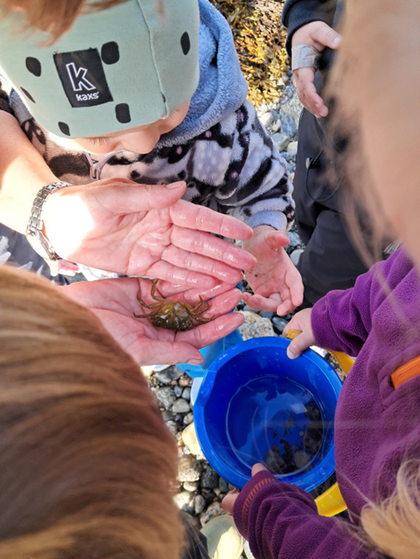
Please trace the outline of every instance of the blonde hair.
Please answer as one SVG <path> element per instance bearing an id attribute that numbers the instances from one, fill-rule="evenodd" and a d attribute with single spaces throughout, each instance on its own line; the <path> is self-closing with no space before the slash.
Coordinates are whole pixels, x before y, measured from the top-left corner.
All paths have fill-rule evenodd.
<path id="1" fill-rule="evenodd" d="M 0 559 L 89 559 L 93 557 L 127 559 L 178 559 L 183 539 L 178 510 L 171 498 L 177 472 L 177 449 L 174 439 L 166 428 L 152 395 L 137 365 L 107 333 L 92 313 L 69 299 L 56 288 L 32 274 L 3 266 L 0 273 Z"/>
<path id="2" fill-rule="evenodd" d="M 334 99 L 334 112 L 331 130 L 350 142 L 343 158 L 353 196 L 368 209 L 376 231 L 381 235 L 389 227 L 372 184 L 371 170 L 365 157 L 365 147 L 363 143 L 363 124 L 360 119 L 360 108 L 369 101 L 376 103 L 383 118 L 399 118 L 401 127 L 407 126 L 407 119 L 399 115 L 399 111 L 407 110 L 405 100 L 412 106 L 412 95 L 420 95 L 420 73 L 414 71 L 419 62 L 420 50 L 420 38 L 418 32 L 420 17 L 420 2 L 416 0 L 368 0 L 347 0 L 346 5 L 347 12 L 342 32 L 344 38 L 331 74 L 329 93 Z M 361 525 L 371 546 L 396 559 L 417 559 L 420 555 L 420 461 L 407 460 L 402 463 L 397 471 L 395 489 L 390 496 L 379 503 L 370 503 L 362 510 Z M 420 115 L 412 114 L 409 128 L 405 132 L 394 124 L 389 130 L 400 133 L 394 141 L 402 141 L 400 148 L 409 149 L 409 144 L 419 133 L 416 120 Z M 362 246 L 363 240 L 359 237 L 358 247 Z M 404 79 L 410 79 L 410 84 L 404 83 Z"/>
<path id="3" fill-rule="evenodd" d="M 24 7 L 28 23 L 27 30 L 36 29 L 48 32 L 51 36 L 51 43 L 58 39 L 60 36 L 70 29 L 75 19 L 82 13 L 86 13 L 104 10 L 112 7 L 127 1 L 128 0 L 97 0 L 93 2 L 86 0 L 28 0 Z M 2 7 L 3 17 L 6 17 L 15 7 L 20 8 L 22 4 L 22 0 L 2 0 Z"/>

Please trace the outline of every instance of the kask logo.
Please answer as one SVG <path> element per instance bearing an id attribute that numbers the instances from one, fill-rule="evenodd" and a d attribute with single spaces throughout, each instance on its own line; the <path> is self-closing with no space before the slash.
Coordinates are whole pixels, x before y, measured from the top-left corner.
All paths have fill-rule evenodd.
<path id="1" fill-rule="evenodd" d="M 55 64 L 65 93 L 72 107 L 89 107 L 113 101 L 108 85 L 101 59 L 98 50 L 93 48 L 85 50 L 63 53 L 55 53 L 54 58 Z"/>

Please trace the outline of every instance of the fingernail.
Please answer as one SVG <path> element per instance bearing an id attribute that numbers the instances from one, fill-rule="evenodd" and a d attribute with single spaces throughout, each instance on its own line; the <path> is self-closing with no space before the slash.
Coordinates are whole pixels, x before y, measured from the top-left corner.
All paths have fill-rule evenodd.
<path id="1" fill-rule="evenodd" d="M 295 359 L 297 357 L 296 354 L 291 351 L 289 347 L 288 347 L 286 352 L 289 359 Z"/>
<path id="2" fill-rule="evenodd" d="M 336 37 L 333 41 L 334 46 L 338 46 L 341 42 L 342 38 L 341 40 L 341 37 Z"/>
<path id="3" fill-rule="evenodd" d="M 171 189 L 175 189 L 180 187 L 184 185 L 184 181 L 177 181 L 179 182 L 170 183 L 166 185 L 166 188 Z"/>
<path id="4" fill-rule="evenodd" d="M 202 363 L 202 361 L 198 359 L 192 359 L 187 362 L 187 363 L 193 365 L 201 365 Z"/>

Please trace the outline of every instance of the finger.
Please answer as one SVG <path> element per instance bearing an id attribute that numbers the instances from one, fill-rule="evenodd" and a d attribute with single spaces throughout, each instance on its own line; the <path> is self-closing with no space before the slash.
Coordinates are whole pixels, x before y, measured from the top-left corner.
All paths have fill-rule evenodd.
<path id="1" fill-rule="evenodd" d="M 277 314 L 281 317 L 289 314 L 295 309 L 297 305 L 294 305 L 290 299 L 286 299 L 288 300 L 283 301 L 277 308 L 276 310 Z"/>
<path id="2" fill-rule="evenodd" d="M 290 359 L 294 359 L 300 356 L 305 350 L 309 348 L 312 343 L 312 338 L 310 334 L 303 332 L 291 341 L 287 349 L 287 355 Z"/>
<path id="3" fill-rule="evenodd" d="M 182 289 L 189 288 L 198 288 L 198 285 L 204 289 L 210 289 L 219 283 L 218 279 L 210 275 L 202 273 L 191 271 L 161 260 L 149 267 L 147 272 L 148 276 L 161 279 L 172 284 L 178 284 L 182 286 Z M 234 278 L 231 283 L 235 282 L 238 275 L 238 270 L 232 270 Z"/>
<path id="4" fill-rule="evenodd" d="M 327 24 L 323 22 L 318 22 L 318 25 L 312 28 L 311 36 L 313 40 L 316 44 L 315 45 L 318 50 L 322 50 L 324 47 L 328 47 L 332 49 L 337 49 L 341 42 L 341 35 L 338 33 Z"/>
<path id="5" fill-rule="evenodd" d="M 234 490 L 230 492 L 223 498 L 222 503 L 222 509 L 229 514 L 233 514 L 233 511 L 236 500 L 239 494 L 238 491 Z"/>
<path id="6" fill-rule="evenodd" d="M 263 464 L 259 463 L 258 463 L 253 466 L 251 471 L 252 475 L 253 476 L 254 476 L 261 471 L 269 471 Z"/>
<path id="7" fill-rule="evenodd" d="M 286 233 L 278 231 L 274 231 L 268 233 L 265 238 L 266 243 L 274 250 L 287 246 L 290 242 L 290 240 Z"/>
<path id="8" fill-rule="evenodd" d="M 272 294 L 268 298 L 258 294 L 251 295 L 251 294 L 245 292 L 242 296 L 244 301 L 252 310 L 256 311 L 260 311 L 275 312 L 278 306 L 281 302 L 280 296 L 277 294 Z"/>
<path id="9" fill-rule="evenodd" d="M 324 105 L 324 101 L 317 92 L 313 80 L 313 74 L 310 68 L 299 69 L 299 81 L 297 81 L 297 91 L 299 99 L 304 107 L 318 118 L 327 114 L 328 114 L 328 108 Z M 309 72 L 305 71 L 309 70 Z"/>
<path id="10" fill-rule="evenodd" d="M 231 239 L 248 239 L 252 237 L 252 229 L 248 226 L 235 218 L 218 213 L 210 209 L 181 200 L 170 209 L 170 214 L 174 224 L 191 229 L 218 234 Z"/>
<path id="11" fill-rule="evenodd" d="M 186 183 L 182 181 L 177 182 L 166 185 L 147 185 L 135 183 L 126 179 L 110 179 L 107 181 L 102 181 L 96 188 L 101 190 L 101 201 L 104 205 L 111 205 L 114 213 L 128 214 L 158 209 L 168 208 L 178 202 L 185 192 L 186 188 Z M 118 188 L 118 207 L 115 207 L 115 191 L 116 185 Z M 107 202 L 106 193 L 109 189 L 109 204 Z M 89 190 L 92 192 L 95 186 L 89 185 Z"/>
<path id="12" fill-rule="evenodd" d="M 189 252 L 202 255 L 224 263 L 230 266 L 245 270 L 251 270 L 255 265 L 256 261 L 255 257 L 245 250 L 233 244 L 218 238 L 210 234 L 198 231 L 186 230 L 180 227 L 174 226 L 171 231 L 170 242 L 177 247 Z"/>
<path id="13" fill-rule="evenodd" d="M 131 355 L 140 365 L 155 365 L 164 364 L 175 365 L 181 363 L 188 363 L 198 365 L 203 364 L 203 358 L 197 348 L 185 342 L 181 342 L 177 341 L 173 342 L 169 341 L 153 340 L 147 337 L 141 337 L 135 342 L 125 347 L 125 351 Z"/>
<path id="14" fill-rule="evenodd" d="M 161 254 L 161 259 L 175 266 L 210 276 L 224 282 L 235 284 L 242 280 L 242 272 L 238 269 L 230 266 L 224 263 L 214 259 L 180 249 L 171 245 Z M 154 269 L 156 263 L 150 268 Z"/>
<path id="15" fill-rule="evenodd" d="M 208 300 L 235 288 L 235 284 L 230 284 L 223 282 L 219 282 L 213 287 L 207 289 L 197 288 L 186 290 L 185 285 L 175 285 L 168 282 L 159 282 L 159 289 L 162 296 L 166 298 L 171 297 L 177 300 L 185 301 L 194 304 L 199 301 L 200 297 L 204 300 Z"/>
<path id="16" fill-rule="evenodd" d="M 200 325 L 187 332 L 177 332 L 177 340 L 187 343 L 190 343 L 193 347 L 200 348 L 207 346 L 228 335 L 238 328 L 243 323 L 244 319 L 243 315 L 240 313 L 229 313 L 225 314 L 208 323 Z"/>

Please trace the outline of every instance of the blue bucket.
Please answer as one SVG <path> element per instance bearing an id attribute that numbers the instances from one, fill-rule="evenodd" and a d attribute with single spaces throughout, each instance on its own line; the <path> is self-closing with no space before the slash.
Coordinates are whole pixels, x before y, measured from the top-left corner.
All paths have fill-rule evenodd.
<path id="1" fill-rule="evenodd" d="M 290 341 L 283 338 L 264 337 L 245 341 L 229 349 L 214 361 L 206 372 L 194 406 L 194 421 L 198 439 L 206 459 L 222 478 L 241 489 L 251 477 L 251 467 L 258 462 L 265 463 L 278 479 L 310 491 L 328 479 L 335 470 L 333 436 L 334 432 L 333 423 L 336 405 L 342 383 L 336 372 L 325 359 L 311 349 L 295 360 L 290 360 L 285 353 Z"/>

